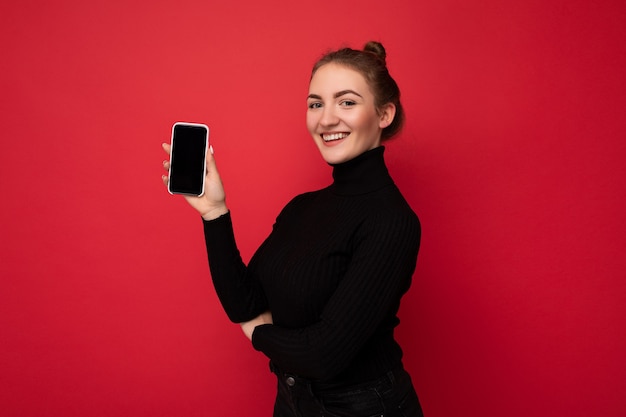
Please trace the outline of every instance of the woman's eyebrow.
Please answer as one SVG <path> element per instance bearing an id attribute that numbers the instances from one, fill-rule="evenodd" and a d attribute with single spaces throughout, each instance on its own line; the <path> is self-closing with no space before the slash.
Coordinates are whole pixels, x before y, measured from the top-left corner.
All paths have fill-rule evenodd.
<path id="1" fill-rule="evenodd" d="M 362 96 L 356 92 L 352 90 L 343 90 L 334 94 L 334 98 L 337 98 L 344 95 L 349 94 L 353 94 L 357 96 L 362 98 Z"/>
<path id="2" fill-rule="evenodd" d="M 353 90 L 343 90 L 338 92 L 333 95 L 333 98 L 337 98 L 347 94 L 353 94 L 357 96 L 362 98 L 362 96 Z M 320 100 L 323 98 L 322 97 L 316 94 L 309 94 L 307 98 L 308 99 L 313 99 Z"/>

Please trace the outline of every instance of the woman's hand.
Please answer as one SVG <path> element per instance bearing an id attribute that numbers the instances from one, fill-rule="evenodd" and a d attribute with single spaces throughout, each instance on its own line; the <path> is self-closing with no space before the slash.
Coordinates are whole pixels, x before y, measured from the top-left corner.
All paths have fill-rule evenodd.
<path id="1" fill-rule="evenodd" d="M 256 327 L 260 325 L 267 324 L 273 324 L 272 315 L 270 311 L 266 311 L 251 321 L 240 323 L 242 329 L 244 333 L 249 340 L 252 340 L 252 335 Z"/>
<path id="2" fill-rule="evenodd" d="M 184 197 L 191 206 L 198 211 L 205 220 L 210 220 L 215 219 L 228 212 L 228 209 L 225 202 L 225 191 L 221 179 L 217 170 L 212 147 L 206 157 L 206 171 L 204 193 L 201 197 L 191 196 L 185 195 Z M 162 147 L 169 156 L 171 149 L 171 145 L 163 142 Z M 169 179 L 167 174 L 162 176 L 163 183 L 167 186 Z M 169 162 L 167 159 L 163 164 L 164 169 L 169 172 Z"/>

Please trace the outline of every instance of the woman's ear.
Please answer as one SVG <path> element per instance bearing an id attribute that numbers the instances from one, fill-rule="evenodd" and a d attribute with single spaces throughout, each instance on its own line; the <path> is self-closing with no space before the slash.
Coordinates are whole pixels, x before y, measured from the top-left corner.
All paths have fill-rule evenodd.
<path id="1" fill-rule="evenodd" d="M 392 103 L 388 103 L 384 105 L 379 109 L 380 122 L 379 120 L 379 128 L 383 129 L 389 126 L 393 122 L 396 111 L 396 105 Z"/>

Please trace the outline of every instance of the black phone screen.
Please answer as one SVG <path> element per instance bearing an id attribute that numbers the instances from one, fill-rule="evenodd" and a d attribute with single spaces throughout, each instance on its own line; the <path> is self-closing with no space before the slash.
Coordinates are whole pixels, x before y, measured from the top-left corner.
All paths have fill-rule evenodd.
<path id="1" fill-rule="evenodd" d="M 169 191 L 174 194 L 180 194 L 199 195 L 203 194 L 205 171 L 205 163 L 208 135 L 208 129 L 204 126 L 200 125 L 180 124 L 175 124 L 173 128 L 172 139 L 170 164 Z"/>

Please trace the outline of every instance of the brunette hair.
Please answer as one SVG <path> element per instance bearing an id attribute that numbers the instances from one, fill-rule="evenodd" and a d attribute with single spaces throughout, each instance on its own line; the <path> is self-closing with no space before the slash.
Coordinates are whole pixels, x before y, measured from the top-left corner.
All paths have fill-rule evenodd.
<path id="1" fill-rule="evenodd" d="M 386 51 L 381 43 L 374 41 L 370 41 L 364 47 L 362 51 L 349 48 L 344 48 L 327 53 L 318 60 L 313 67 L 311 79 L 319 68 L 328 63 L 334 63 L 345 66 L 358 72 L 363 75 L 372 91 L 375 98 L 375 105 L 378 110 L 386 104 L 391 103 L 396 107 L 395 117 L 390 125 L 383 129 L 380 140 L 388 140 L 400 131 L 404 123 L 405 115 L 400 100 L 400 91 L 396 82 L 389 74 L 386 64 Z"/>

